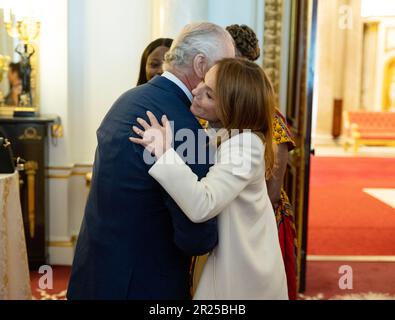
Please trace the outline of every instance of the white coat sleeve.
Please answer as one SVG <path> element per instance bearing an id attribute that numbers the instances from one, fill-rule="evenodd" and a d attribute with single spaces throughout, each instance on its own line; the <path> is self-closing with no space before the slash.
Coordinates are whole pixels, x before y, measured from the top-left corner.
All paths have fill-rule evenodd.
<path id="1" fill-rule="evenodd" d="M 264 169 L 264 146 L 262 142 L 256 135 L 249 133 L 244 133 L 224 142 L 217 151 L 216 162 L 210 169 L 206 177 L 199 181 L 198 178 L 184 162 L 174 149 L 170 149 L 149 169 L 149 174 L 160 183 L 169 194 L 188 217 L 192 221 L 196 223 L 202 223 L 216 216 L 234 200 L 246 186 L 254 180 L 259 172 Z"/>

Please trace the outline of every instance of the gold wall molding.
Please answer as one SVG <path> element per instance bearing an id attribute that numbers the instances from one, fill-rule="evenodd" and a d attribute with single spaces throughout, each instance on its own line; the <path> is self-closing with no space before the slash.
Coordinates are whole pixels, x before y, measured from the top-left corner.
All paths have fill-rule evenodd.
<path id="1" fill-rule="evenodd" d="M 65 175 L 60 175 L 50 174 L 45 176 L 47 180 L 48 179 L 69 179 L 71 176 L 71 174 Z"/>
<path id="2" fill-rule="evenodd" d="M 64 166 L 58 166 L 60 167 L 54 166 L 49 166 L 44 169 L 49 170 L 54 170 L 65 171 L 69 171 L 73 170 L 74 167 L 72 166 L 68 167 Z"/>
<path id="3" fill-rule="evenodd" d="M 74 176 L 81 176 L 85 177 L 87 174 L 87 172 L 72 172 L 72 173 L 64 175 L 58 174 L 50 174 L 46 175 L 46 178 L 49 179 L 68 179 Z"/>
<path id="4" fill-rule="evenodd" d="M 277 97 L 279 97 L 280 87 L 281 61 L 281 54 L 282 34 L 283 0 L 266 0 L 265 3 L 264 34 L 263 61 L 263 67 L 271 81 Z"/>
<path id="5" fill-rule="evenodd" d="M 46 178 L 48 179 L 61 180 L 69 179 L 72 177 L 76 177 L 80 176 L 82 177 L 86 177 L 86 175 L 92 171 L 93 165 L 89 164 L 74 164 L 76 165 L 68 166 L 50 166 L 46 167 L 46 170 L 51 172 L 56 171 L 65 171 L 68 173 L 66 174 L 50 173 L 46 174 Z"/>
<path id="6" fill-rule="evenodd" d="M 75 164 L 75 167 L 78 168 L 93 168 L 93 164 Z"/>
<path id="7" fill-rule="evenodd" d="M 47 246 L 50 247 L 63 247 L 65 248 L 74 247 L 74 243 L 71 241 L 49 241 L 48 243 L 47 241 Z"/>
<path id="8" fill-rule="evenodd" d="M 73 170 L 77 168 L 93 168 L 93 164 L 73 164 L 75 165 L 67 166 L 47 166 L 46 169 L 49 170 Z"/>
<path id="9" fill-rule="evenodd" d="M 87 173 L 88 172 L 72 172 L 71 176 L 84 176 L 85 177 Z"/>
<path id="10" fill-rule="evenodd" d="M 77 241 L 77 236 L 75 235 L 73 235 L 69 241 L 47 241 L 47 243 L 46 243 L 48 247 L 63 247 L 65 248 L 74 247 Z"/>

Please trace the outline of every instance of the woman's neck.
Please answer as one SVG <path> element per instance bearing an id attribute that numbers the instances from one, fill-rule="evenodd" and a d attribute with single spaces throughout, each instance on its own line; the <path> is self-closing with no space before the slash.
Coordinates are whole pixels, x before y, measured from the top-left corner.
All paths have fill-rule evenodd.
<path id="1" fill-rule="evenodd" d="M 217 131 L 222 128 L 223 128 L 223 127 L 220 121 L 214 122 L 210 122 L 209 120 L 209 128 L 213 129 Z"/>

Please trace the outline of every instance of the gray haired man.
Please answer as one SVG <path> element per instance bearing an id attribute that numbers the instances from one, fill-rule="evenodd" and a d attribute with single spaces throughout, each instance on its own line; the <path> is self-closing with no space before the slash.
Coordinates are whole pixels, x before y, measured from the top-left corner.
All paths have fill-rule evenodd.
<path id="1" fill-rule="evenodd" d="M 146 118 L 146 112 L 151 110 L 158 119 L 165 114 L 174 124 L 174 130 L 188 129 L 197 137 L 201 126 L 189 109 L 192 99 L 191 91 L 202 81 L 207 71 L 219 59 L 234 56 L 235 52 L 231 36 L 222 27 L 209 23 L 187 25 L 175 40 L 166 57 L 165 73 L 153 79 L 148 83 L 128 91 L 117 100 L 104 119 L 97 132 L 98 145 L 96 151 L 91 188 L 78 240 L 67 297 L 73 299 L 190 299 L 190 265 L 192 256 L 205 254 L 216 246 L 218 240 L 216 220 L 212 220 L 202 224 L 195 224 L 190 221 L 171 198 L 148 173 L 149 165 L 144 160 L 144 148 L 130 142 L 132 124 L 138 126 L 136 118 Z M 197 146 L 196 158 L 187 163 L 200 179 L 209 171 L 209 163 L 198 162 L 199 144 Z"/>

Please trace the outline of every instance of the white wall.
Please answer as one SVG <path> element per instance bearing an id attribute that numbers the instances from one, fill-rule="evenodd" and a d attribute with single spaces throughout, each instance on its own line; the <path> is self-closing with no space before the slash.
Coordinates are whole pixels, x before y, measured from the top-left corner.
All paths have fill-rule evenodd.
<path id="1" fill-rule="evenodd" d="M 263 45 L 264 13 L 264 6 L 265 0 L 210 0 L 208 6 L 208 19 L 209 21 L 225 27 L 232 24 L 245 24 L 252 28 L 256 32 L 261 48 Z M 258 63 L 262 64 L 263 51 L 261 57 L 258 61 Z"/>
<path id="2" fill-rule="evenodd" d="M 264 8 L 264 0 L 153 0 L 153 38 L 164 37 L 174 38 L 182 28 L 186 24 L 194 22 L 207 21 L 217 24 L 224 27 L 233 24 L 245 24 L 251 27 L 257 34 L 261 47 L 263 42 Z M 257 62 L 262 64 L 262 58 Z"/>
<path id="3" fill-rule="evenodd" d="M 73 125 L 70 130 L 71 162 L 81 164 L 92 163 L 96 146 L 96 131 L 102 119 L 114 101 L 125 91 L 133 86 L 137 80 L 141 53 L 149 42 L 157 37 L 174 37 L 185 24 L 197 21 L 207 20 L 224 26 L 234 23 L 240 24 L 244 23 L 254 28 L 263 44 L 263 32 L 264 0 L 152 0 L 148 1 L 130 0 L 83 0 L 69 0 L 69 7 L 68 50 L 69 56 L 68 99 L 70 115 L 70 121 Z"/>
<path id="4" fill-rule="evenodd" d="M 57 146 L 50 144 L 50 162 L 47 171 L 49 190 L 49 264 L 70 264 L 73 256 L 72 236 L 78 232 L 83 214 L 88 190 L 85 184 L 85 173 L 91 170 L 90 166 L 83 167 L 83 163 L 92 164 L 96 142 L 95 132 L 104 116 L 112 104 L 122 93 L 136 84 L 141 53 L 146 45 L 151 39 L 151 1 L 125 0 L 55 0 L 38 0 L 34 3 L 40 8 L 40 19 L 42 23 L 40 42 L 40 90 L 42 114 L 55 114 L 61 117 L 64 128 L 64 137 L 58 140 Z"/>
<path id="5" fill-rule="evenodd" d="M 69 108 L 73 125 L 71 134 L 72 156 L 73 163 L 92 163 L 96 146 L 96 131 L 105 115 L 115 100 L 125 91 L 135 86 L 137 80 L 141 54 L 146 46 L 151 40 L 151 1 L 129 0 L 69 0 Z"/>
<path id="6" fill-rule="evenodd" d="M 153 10 L 152 23 L 153 31 L 152 35 L 154 39 L 161 37 L 168 38 L 175 38 L 182 28 L 187 24 L 194 22 L 198 22 L 207 21 L 208 17 L 208 4 L 209 0 L 152 0 L 152 6 Z"/>
<path id="7" fill-rule="evenodd" d="M 70 154 L 70 138 L 69 121 L 68 98 L 68 56 L 67 47 L 68 43 L 67 0 L 59 0 L 55 1 L 49 0 L 39 0 L 41 25 L 40 40 L 40 59 L 39 63 L 40 73 L 40 112 L 43 114 L 56 114 L 61 118 L 65 129 L 65 135 L 64 139 L 60 139 L 56 147 L 50 145 L 50 165 L 70 165 L 71 161 Z"/>

